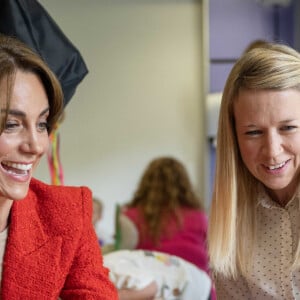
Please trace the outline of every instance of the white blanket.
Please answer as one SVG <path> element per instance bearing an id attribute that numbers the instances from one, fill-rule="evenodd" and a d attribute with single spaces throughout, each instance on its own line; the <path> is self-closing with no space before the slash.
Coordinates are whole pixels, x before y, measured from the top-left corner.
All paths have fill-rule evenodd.
<path id="1" fill-rule="evenodd" d="M 190 263 L 178 257 L 155 251 L 131 250 L 119 250 L 104 255 L 104 265 L 110 269 L 110 278 L 118 289 L 125 288 L 140 290 L 144 288 L 152 282 L 155 281 L 158 287 L 158 291 L 156 295 L 156 299 L 171 300 L 205 300 L 209 299 L 211 288 L 211 279 L 206 273 Z"/>

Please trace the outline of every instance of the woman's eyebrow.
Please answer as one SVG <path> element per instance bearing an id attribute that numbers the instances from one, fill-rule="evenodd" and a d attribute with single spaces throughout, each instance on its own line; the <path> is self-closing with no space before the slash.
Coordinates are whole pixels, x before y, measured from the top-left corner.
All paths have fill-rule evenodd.
<path id="1" fill-rule="evenodd" d="M 10 110 L 5 109 L 1 109 L 1 113 L 9 113 L 7 114 L 12 115 L 24 117 L 26 116 L 26 113 L 22 111 L 15 109 L 8 109 Z M 45 108 L 39 115 L 40 116 L 42 116 L 47 113 L 50 109 L 49 107 Z"/>

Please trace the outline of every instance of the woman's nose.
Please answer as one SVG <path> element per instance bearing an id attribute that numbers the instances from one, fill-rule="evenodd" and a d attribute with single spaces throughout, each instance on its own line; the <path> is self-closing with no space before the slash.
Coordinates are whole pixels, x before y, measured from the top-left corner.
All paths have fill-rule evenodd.
<path id="1" fill-rule="evenodd" d="M 28 130 L 25 135 L 25 132 L 24 134 L 24 138 L 22 144 L 22 150 L 29 153 L 38 155 L 44 152 L 45 150 L 45 146 L 43 140 L 46 137 L 42 137 L 41 133 L 40 133 L 35 130 Z"/>
<path id="2" fill-rule="evenodd" d="M 276 133 L 271 133 L 267 135 L 264 141 L 264 149 L 265 155 L 271 158 L 276 156 L 281 153 L 282 149 L 282 139 L 280 135 Z"/>

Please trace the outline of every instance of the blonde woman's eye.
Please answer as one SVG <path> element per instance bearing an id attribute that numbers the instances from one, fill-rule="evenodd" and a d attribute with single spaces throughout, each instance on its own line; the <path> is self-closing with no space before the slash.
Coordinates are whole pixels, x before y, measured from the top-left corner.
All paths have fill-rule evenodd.
<path id="1" fill-rule="evenodd" d="M 290 125 L 285 125 L 287 126 L 283 126 L 282 129 L 282 130 L 286 131 L 290 131 L 296 129 L 297 127 L 298 126 Z"/>
<path id="2" fill-rule="evenodd" d="M 259 130 L 250 130 L 252 131 L 247 131 L 245 134 L 249 136 L 255 136 L 261 134 L 261 131 Z"/>

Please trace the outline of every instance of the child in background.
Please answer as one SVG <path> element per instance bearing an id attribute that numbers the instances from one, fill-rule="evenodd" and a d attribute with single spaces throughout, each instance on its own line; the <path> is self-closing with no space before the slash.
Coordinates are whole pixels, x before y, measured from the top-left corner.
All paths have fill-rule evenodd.
<path id="1" fill-rule="evenodd" d="M 172 157 L 159 157 L 152 160 L 148 165 L 144 171 L 131 201 L 121 208 L 121 217 L 125 220 L 130 221 L 136 229 L 137 235 L 135 239 L 135 246 L 129 249 L 134 249 L 152 251 L 156 251 L 179 257 L 194 265 L 209 274 L 209 265 L 206 240 L 207 234 L 207 226 L 208 220 L 202 200 L 196 194 L 194 190 L 187 171 L 184 165 L 178 160 Z M 135 234 L 126 237 L 124 233 L 122 239 L 126 241 L 132 238 Z M 212 299 L 216 298 L 213 290 L 212 295 Z M 122 221 L 120 230 L 122 231 Z M 121 250 L 126 247 L 120 247 Z"/>
<path id="2" fill-rule="evenodd" d="M 93 197 L 93 209 L 92 222 L 94 226 L 98 239 L 99 245 L 102 246 L 104 245 L 104 241 L 103 237 L 99 231 L 97 224 L 101 221 L 103 213 L 103 205 L 102 201 L 98 198 L 97 197 Z"/>
<path id="3" fill-rule="evenodd" d="M 203 203 L 196 194 L 193 188 L 186 169 L 182 163 L 176 159 L 171 157 L 159 157 L 150 162 L 143 173 L 138 186 L 130 202 L 122 208 L 122 215 L 130 220 L 136 226 L 138 233 L 138 239 L 136 249 L 165 252 L 169 254 L 178 256 L 194 264 L 198 267 L 208 272 L 208 256 L 206 247 L 207 217 Z"/>

